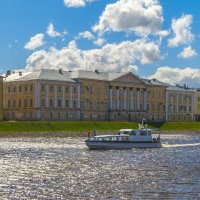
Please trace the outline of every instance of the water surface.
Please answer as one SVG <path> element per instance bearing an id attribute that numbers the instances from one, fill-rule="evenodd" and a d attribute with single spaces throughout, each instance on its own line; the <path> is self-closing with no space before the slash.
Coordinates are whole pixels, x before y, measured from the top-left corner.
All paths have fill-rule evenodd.
<path id="1" fill-rule="evenodd" d="M 0 138 L 0 195 L 1 199 L 114 199 L 182 199 L 189 200 L 200 199 L 200 135 L 162 135 L 164 147 L 157 149 L 142 149 L 120 150 L 88 150 L 84 143 L 83 138 Z"/>

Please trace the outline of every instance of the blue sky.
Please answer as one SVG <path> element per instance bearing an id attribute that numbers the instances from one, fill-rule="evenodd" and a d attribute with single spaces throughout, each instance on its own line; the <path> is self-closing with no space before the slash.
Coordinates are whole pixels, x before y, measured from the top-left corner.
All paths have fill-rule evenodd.
<path id="1" fill-rule="evenodd" d="M 163 0 L 160 1 L 154 0 L 47 0 L 0 0 L 0 73 L 2 74 L 8 70 L 12 70 L 23 69 L 28 71 L 42 68 L 53 69 L 74 70 L 83 69 L 115 72 L 122 71 L 132 71 L 141 77 L 156 78 L 171 83 L 187 84 L 193 87 L 200 87 L 200 46 L 199 42 L 200 36 L 200 6 L 196 0 L 167 1 Z"/>

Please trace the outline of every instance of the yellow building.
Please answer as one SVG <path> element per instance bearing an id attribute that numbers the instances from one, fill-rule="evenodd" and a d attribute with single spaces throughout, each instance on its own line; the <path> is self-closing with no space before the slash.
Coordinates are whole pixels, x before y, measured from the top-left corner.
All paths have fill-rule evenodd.
<path id="1" fill-rule="evenodd" d="M 4 116 L 5 120 L 98 120 L 127 121 L 140 121 L 144 118 L 148 121 L 190 121 L 193 119 L 194 101 L 194 91 L 186 88 L 177 87 L 166 84 L 155 79 L 151 80 L 146 79 L 142 79 L 130 72 L 116 73 L 112 73 L 93 71 L 86 71 L 82 70 L 74 71 L 50 70 L 44 69 L 32 72 L 23 72 L 15 73 L 9 71 L 4 81 L 3 99 Z"/>
<path id="2" fill-rule="evenodd" d="M 200 120 L 200 89 L 198 89 L 195 91 L 194 98 L 194 120 L 199 122 Z"/>
<path id="3" fill-rule="evenodd" d="M 167 88 L 166 95 L 166 120 L 169 121 L 193 121 L 194 115 L 194 95 L 195 91 L 186 87 L 176 86 L 170 86 Z"/>
<path id="4" fill-rule="evenodd" d="M 0 121 L 4 120 L 3 119 L 3 78 L 4 77 L 0 76 Z"/>

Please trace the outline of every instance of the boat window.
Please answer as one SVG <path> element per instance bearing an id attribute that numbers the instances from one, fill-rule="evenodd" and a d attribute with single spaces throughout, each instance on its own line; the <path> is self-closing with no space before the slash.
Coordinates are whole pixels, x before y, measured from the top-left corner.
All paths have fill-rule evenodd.
<path id="1" fill-rule="evenodd" d="M 142 136 L 147 136 L 147 131 L 141 131 L 140 134 Z"/>
<path id="2" fill-rule="evenodd" d="M 124 131 L 123 134 L 130 134 L 130 132 L 128 131 Z"/>
<path id="3" fill-rule="evenodd" d="M 149 130 L 148 132 L 148 136 L 151 136 L 151 132 Z"/>
<path id="4" fill-rule="evenodd" d="M 131 131 L 130 135 L 136 135 L 136 131 Z"/>

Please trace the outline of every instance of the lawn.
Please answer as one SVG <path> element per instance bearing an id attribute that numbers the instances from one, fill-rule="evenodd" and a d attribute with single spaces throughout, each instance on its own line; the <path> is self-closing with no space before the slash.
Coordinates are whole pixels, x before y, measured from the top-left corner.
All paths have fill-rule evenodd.
<path id="1" fill-rule="evenodd" d="M 35 121 L 28 121 L 28 122 L 21 121 L 19 122 L 0 122 L 0 132 L 8 132 L 61 132 L 74 132 L 91 131 L 95 129 L 98 131 L 116 131 L 120 129 L 127 128 L 129 128 L 134 129 L 138 127 L 138 123 L 136 122 L 85 122 L 81 121 L 71 122 L 57 122 Z M 162 123 L 149 123 L 148 126 L 150 128 L 158 128 L 162 130 L 200 130 L 200 122 L 166 122 Z"/>

